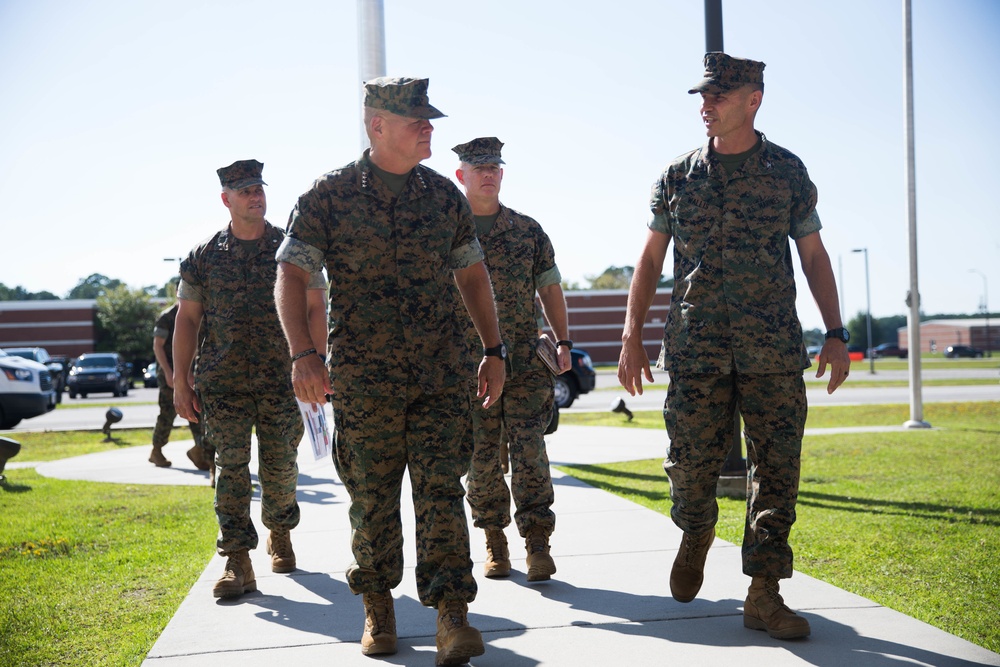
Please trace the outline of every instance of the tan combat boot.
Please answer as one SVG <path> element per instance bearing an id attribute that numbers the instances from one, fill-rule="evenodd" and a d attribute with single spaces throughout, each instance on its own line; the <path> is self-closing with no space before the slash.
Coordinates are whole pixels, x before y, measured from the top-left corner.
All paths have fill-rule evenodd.
<path id="1" fill-rule="evenodd" d="M 527 555 L 526 563 L 528 568 L 527 577 L 528 582 L 549 580 L 552 574 L 556 573 L 556 567 L 550 553 L 549 539 L 543 528 L 535 526 L 529 529 L 525 539 Z"/>
<path id="2" fill-rule="evenodd" d="M 165 458 L 162 452 L 162 446 L 158 446 L 154 445 L 148 461 L 159 467 L 169 467 L 172 465 L 171 461 Z"/>
<path id="3" fill-rule="evenodd" d="M 188 450 L 186 454 L 189 459 L 195 466 L 199 470 L 205 471 L 209 470 L 209 463 L 202 448 L 197 445 L 195 445 Z"/>
<path id="4" fill-rule="evenodd" d="M 476 629 L 469 625 L 467 618 L 468 603 L 458 600 L 444 600 L 438 604 L 439 613 L 437 623 L 436 644 L 437 648 L 436 665 L 459 665 L 467 663 L 471 657 L 482 655 L 485 651 L 481 633 Z"/>
<path id="5" fill-rule="evenodd" d="M 243 549 L 229 554 L 223 576 L 217 581 L 213 588 L 213 597 L 230 598 L 236 598 L 245 593 L 258 590 L 248 550 Z"/>
<path id="6" fill-rule="evenodd" d="M 391 592 L 364 593 L 363 598 L 365 613 L 365 626 L 361 643 L 363 655 L 388 655 L 397 653 L 397 639 L 393 600 Z"/>
<path id="7" fill-rule="evenodd" d="M 511 571 L 510 556 L 506 537 L 502 529 L 486 529 L 486 540 L 487 558 L 483 568 L 486 578 L 501 578 L 509 576 Z"/>
<path id="8" fill-rule="evenodd" d="M 773 638 L 790 639 L 808 637 L 811 631 L 808 621 L 787 607 L 779 593 L 778 579 L 773 577 L 753 577 L 745 602 L 743 618 L 745 628 L 764 630 Z"/>
<path id="9" fill-rule="evenodd" d="M 714 526 L 710 531 L 700 536 L 693 536 L 686 532 L 684 533 L 679 550 L 672 567 L 669 583 L 673 598 L 679 602 L 686 603 L 692 601 L 696 596 L 702 585 L 704 577 L 704 567 L 708 552 L 714 540 L 715 534 Z"/>
<path id="10" fill-rule="evenodd" d="M 271 530 L 266 543 L 266 553 L 271 556 L 272 573 L 287 573 L 296 570 L 296 559 L 290 539 L 290 531 L 278 529 L 276 530 Z"/>

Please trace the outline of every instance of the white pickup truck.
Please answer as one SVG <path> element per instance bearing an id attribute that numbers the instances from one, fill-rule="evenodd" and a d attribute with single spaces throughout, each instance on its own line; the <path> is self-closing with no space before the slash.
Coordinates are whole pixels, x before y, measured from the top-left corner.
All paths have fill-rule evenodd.
<path id="1" fill-rule="evenodd" d="M 56 406 L 56 397 L 50 372 L 43 364 L 33 361 L 10 355 L 0 349 L 0 429 L 10 429 L 17 425 L 22 419 L 34 417 L 46 413 Z"/>

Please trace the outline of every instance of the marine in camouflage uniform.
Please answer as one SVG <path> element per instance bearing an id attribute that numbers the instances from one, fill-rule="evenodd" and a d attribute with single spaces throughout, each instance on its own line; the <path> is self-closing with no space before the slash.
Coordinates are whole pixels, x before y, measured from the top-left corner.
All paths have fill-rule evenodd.
<path id="1" fill-rule="evenodd" d="M 702 94 L 702 114 L 710 139 L 706 145 L 674 160 L 652 187 L 650 231 L 631 285 L 618 379 L 630 393 L 641 389 L 642 375 L 652 381 L 640 334 L 669 242 L 673 240 L 674 291 L 664 335 L 661 363 L 671 378 L 663 415 L 671 442 L 664 465 L 671 482 L 672 519 L 685 532 L 670 578 L 672 595 L 683 603 L 694 598 L 702 583 L 705 558 L 712 542 L 717 518 L 716 484 L 731 443 L 731 431 L 737 411 L 743 416 L 749 469 L 747 510 L 742 554 L 744 573 L 752 577 L 743 624 L 784 639 L 809 635 L 809 623 L 786 607 L 778 594 L 778 580 L 793 575 L 792 550 L 787 541 L 795 516 L 802 438 L 807 409 L 802 370 L 809 366 L 795 305 L 796 291 L 789 239 L 794 240 L 805 274 L 829 331 L 821 356 L 818 376 L 833 365 L 828 391 L 834 391 L 847 377 L 849 365 L 833 273 L 820 237 L 816 189 L 799 159 L 752 128 L 763 94 L 763 63 L 716 53 L 706 54 L 704 79 L 689 92 Z"/>
<path id="2" fill-rule="evenodd" d="M 296 569 L 289 533 L 299 523 L 300 513 L 296 498 L 297 474 L 296 455 L 304 427 L 291 384 L 291 361 L 275 308 L 276 253 L 285 233 L 265 220 L 266 203 L 261 176 L 262 163 L 247 159 L 218 170 L 225 203 L 233 216 L 230 224 L 193 249 L 181 263 L 174 345 L 175 404 L 180 415 L 191 420 L 204 419 L 205 435 L 216 448 L 216 486 L 215 505 L 220 531 L 216 549 L 227 558 L 226 570 L 212 592 L 217 597 L 236 597 L 257 587 L 247 551 L 257 548 L 258 536 L 249 512 L 253 490 L 249 468 L 252 431 L 257 435 L 263 524 L 269 529 L 268 551 L 272 556 L 272 570 L 285 573 Z M 200 330 L 200 343 L 194 375 L 195 387 L 189 385 L 188 374 Z M 312 282 L 314 299 L 322 303 L 324 297 L 322 273 Z"/>
<path id="3" fill-rule="evenodd" d="M 514 517 L 519 534 L 526 540 L 528 581 L 548 580 L 557 569 L 549 553 L 549 537 L 555 528 L 554 493 L 543 435 L 553 411 L 553 375 L 536 354 L 538 335 L 535 296 L 537 292 L 559 343 L 559 359 L 565 371 L 569 369 L 571 343 L 568 339 L 566 305 L 560 284 L 561 278 L 550 239 L 536 220 L 500 204 L 499 195 L 503 174 L 501 152 L 503 144 L 495 137 L 481 137 L 453 148 L 462 163 L 455 176 L 465 188 L 477 225 L 477 231 L 493 285 L 501 333 L 507 348 L 508 376 L 499 406 L 489 410 L 473 404 L 475 451 L 467 481 L 469 501 L 475 526 L 486 530 L 487 560 L 483 567 L 487 577 L 508 577 L 511 568 L 504 528 L 511 523 L 510 503 L 512 494 L 516 508 Z M 499 454 L 502 439 L 507 439 L 512 472 L 511 485 L 508 490 Z M 476 332 L 470 326 L 469 347 L 478 352 Z"/>
<path id="4" fill-rule="evenodd" d="M 427 102 L 427 79 L 381 78 L 365 83 L 365 123 L 372 146 L 360 159 L 320 177 L 298 201 L 288 220 L 288 235 L 279 252 L 278 307 L 292 351 L 309 352 L 299 301 L 305 273 L 325 266 L 331 279 L 328 375 L 315 355 L 306 354 L 292 367 L 296 394 L 302 400 L 320 400 L 332 393 L 335 433 L 334 462 L 351 498 L 352 549 L 355 561 L 346 572 L 352 592 L 364 595 L 366 619 L 361 651 L 368 655 L 395 653 L 396 635 L 391 590 L 402 581 L 404 563 L 400 497 L 404 471 L 409 471 L 416 522 L 416 586 L 421 604 L 438 607 L 438 664 L 459 664 L 484 651 L 480 633 L 467 624 L 467 603 L 476 597 L 461 479 L 472 457 L 471 422 L 465 382 L 474 372 L 473 360 L 463 352 L 467 316 L 460 309 L 463 298 L 487 346 L 501 347 L 488 277 L 467 201 L 449 180 L 418 163 L 430 155 L 431 119 L 444 115 Z M 480 390 L 490 404 L 499 399 L 503 384 L 503 365 L 498 357 L 485 357 L 480 364 Z"/>
<path id="5" fill-rule="evenodd" d="M 149 460 L 159 467 L 168 467 L 172 464 L 162 455 L 162 447 L 166 445 L 169 439 L 177 413 L 173 401 L 173 368 L 172 347 L 175 318 L 178 307 L 175 303 L 160 313 L 154 326 L 154 352 L 157 363 L 156 373 L 157 381 L 159 412 L 152 436 L 152 452 Z M 187 455 L 199 470 L 209 470 L 209 460 L 207 452 L 203 448 L 202 428 L 200 422 L 187 422 L 195 442 L 194 446 L 188 450 Z"/>

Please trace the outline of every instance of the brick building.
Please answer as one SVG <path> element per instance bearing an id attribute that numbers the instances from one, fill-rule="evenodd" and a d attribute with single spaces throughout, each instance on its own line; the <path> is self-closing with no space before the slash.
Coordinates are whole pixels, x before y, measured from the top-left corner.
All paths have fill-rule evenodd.
<path id="1" fill-rule="evenodd" d="M 621 340 L 627 306 L 628 290 L 580 290 L 565 292 L 569 322 L 569 334 L 575 345 L 588 353 L 595 364 L 617 364 L 621 348 Z M 659 356 L 663 332 L 670 303 L 672 289 L 662 288 L 657 290 L 645 321 L 643 332 L 643 342 L 650 359 L 655 361 Z"/>
<path id="2" fill-rule="evenodd" d="M 972 319 L 952 319 L 930 320 L 920 323 L 921 352 L 931 352 L 933 346 L 938 353 L 943 352 L 948 345 L 968 345 L 984 351 L 1000 351 L 1000 323 L 997 319 L 976 318 Z M 908 332 L 907 327 L 900 327 L 898 331 L 898 343 L 900 348 L 909 349 Z"/>
<path id="3" fill-rule="evenodd" d="M 9 301 L 0 301 L 0 348 L 25 347 L 43 347 L 52 355 L 77 356 L 86 352 L 94 352 L 95 336 L 95 299 L 76 299 L 72 300 Z"/>

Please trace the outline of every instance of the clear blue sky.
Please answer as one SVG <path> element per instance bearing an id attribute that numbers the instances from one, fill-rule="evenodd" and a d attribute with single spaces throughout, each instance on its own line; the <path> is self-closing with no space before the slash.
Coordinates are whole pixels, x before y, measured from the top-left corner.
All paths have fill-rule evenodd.
<path id="1" fill-rule="evenodd" d="M 357 158 L 360 148 L 356 2 L 351 0 L 127 1 L 0 0 L 0 157 L 1 283 L 64 295 L 81 278 L 96 272 L 139 286 L 165 283 L 177 269 L 163 257 L 178 257 L 227 222 L 215 170 L 240 158 L 264 161 L 270 221 L 283 227 L 296 198 L 318 175 Z M 616 3 L 508 1 L 501 3 L 385 0 L 388 74 L 429 77 L 431 102 L 449 116 L 436 121 L 431 167 L 452 177 L 457 161 L 450 148 L 477 136 L 496 135 L 506 142 L 502 201 L 537 218 L 551 235 L 564 278 L 582 284 L 611 265 L 634 265 L 645 236 L 650 185 L 670 159 L 704 143 L 697 98 L 685 92 L 700 76 L 704 42 L 703 3 L 695 0 L 628 0 Z M 838 275 L 847 318 L 865 308 L 864 262 L 852 249 L 869 248 L 873 316 L 902 315 L 909 281 L 904 171 L 902 2 L 845 0 L 830 2 L 722 0 L 726 51 L 766 62 L 766 94 L 756 125 L 772 140 L 802 157 L 818 187 L 822 234 Z M 985 273 L 993 311 L 1000 310 L 1000 221 L 994 201 L 1000 151 L 1000 3 L 993 0 L 913 0 L 919 267 L 924 312 L 977 312 Z M 799 280 L 799 314 L 806 328 L 823 326 L 805 283 Z"/>

